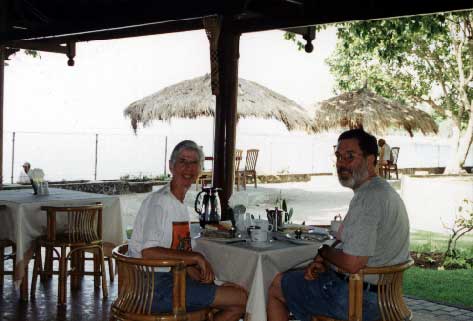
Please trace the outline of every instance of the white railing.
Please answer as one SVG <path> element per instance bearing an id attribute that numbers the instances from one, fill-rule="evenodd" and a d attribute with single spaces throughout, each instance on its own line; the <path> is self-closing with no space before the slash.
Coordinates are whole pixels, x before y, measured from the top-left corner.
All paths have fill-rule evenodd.
<path id="1" fill-rule="evenodd" d="M 123 175 L 138 176 L 157 176 L 168 172 L 166 166 L 169 155 L 176 143 L 184 139 L 191 139 L 202 145 L 206 155 L 213 155 L 213 137 L 207 133 L 187 133 L 159 134 L 144 132 L 135 135 L 131 133 L 110 134 L 80 133 L 4 132 L 4 183 L 16 182 L 23 161 L 29 161 L 33 168 L 38 167 L 43 168 L 48 180 L 96 180 L 117 179 Z M 237 139 L 237 147 L 246 150 L 254 147 L 260 150 L 257 166 L 257 172 L 263 174 L 294 173 L 332 173 L 334 161 L 333 154 L 333 146 L 336 142 L 337 134 L 325 134 L 309 135 L 301 133 L 289 133 L 284 135 L 274 135 L 262 134 L 258 135 L 238 134 Z M 386 136 L 385 138 L 390 145 L 400 147 L 398 166 L 402 168 L 440 167 L 445 166 L 450 148 L 448 140 L 429 137 Z M 473 166 L 473 153 L 470 152 L 465 166 Z M 244 159 L 239 166 L 244 166 Z"/>

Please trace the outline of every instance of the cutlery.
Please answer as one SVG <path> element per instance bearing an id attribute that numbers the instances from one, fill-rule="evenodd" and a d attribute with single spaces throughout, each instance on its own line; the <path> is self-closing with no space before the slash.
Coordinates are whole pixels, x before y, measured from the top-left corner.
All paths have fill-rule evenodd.
<path id="1" fill-rule="evenodd" d="M 225 244 L 231 244 L 243 242 L 246 242 L 246 239 L 240 239 L 236 240 L 233 240 L 225 242 Z"/>

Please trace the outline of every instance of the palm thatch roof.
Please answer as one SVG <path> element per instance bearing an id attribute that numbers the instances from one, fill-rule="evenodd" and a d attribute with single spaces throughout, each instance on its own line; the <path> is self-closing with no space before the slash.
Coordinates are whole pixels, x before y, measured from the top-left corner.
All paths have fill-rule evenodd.
<path id="1" fill-rule="evenodd" d="M 132 103 L 125 109 L 124 116 L 131 119 L 132 127 L 136 130 L 140 122 L 144 126 L 148 126 L 153 120 L 162 120 L 169 121 L 173 118 L 188 118 L 192 119 L 203 116 L 213 117 L 215 113 L 216 97 L 211 93 L 210 74 L 183 81 L 165 88 L 153 94 Z M 268 119 L 276 119 L 284 123 L 288 130 L 302 130 L 314 133 L 314 126 L 306 110 L 293 101 L 255 82 L 239 78 L 237 108 L 237 119 L 252 117 Z"/>
<path id="2" fill-rule="evenodd" d="M 384 133 L 389 128 L 402 128 L 409 132 L 410 136 L 413 137 L 413 131 L 420 130 L 423 134 L 434 133 L 438 133 L 438 126 L 429 114 L 416 108 L 400 104 L 389 100 L 372 92 L 365 87 L 359 90 L 344 93 L 316 104 L 314 120 L 317 127 L 322 130 L 327 130 L 337 128 L 363 128 L 368 132 L 380 134 Z"/>

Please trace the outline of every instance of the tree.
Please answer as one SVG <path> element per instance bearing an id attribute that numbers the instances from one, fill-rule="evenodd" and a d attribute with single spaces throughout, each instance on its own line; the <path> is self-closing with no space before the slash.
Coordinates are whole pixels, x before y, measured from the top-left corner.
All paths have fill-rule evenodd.
<path id="1" fill-rule="evenodd" d="M 327 61 L 336 80 L 336 89 L 344 91 L 358 89 L 367 84 L 374 91 L 388 98 L 404 103 L 417 105 L 422 103 L 427 104 L 432 108 L 437 119 L 451 119 L 453 124 L 452 153 L 444 173 L 459 173 L 464 163 L 473 139 L 473 81 L 473 11 L 463 12 L 409 17 L 387 20 L 366 21 L 338 24 L 338 40 L 335 52 Z"/>

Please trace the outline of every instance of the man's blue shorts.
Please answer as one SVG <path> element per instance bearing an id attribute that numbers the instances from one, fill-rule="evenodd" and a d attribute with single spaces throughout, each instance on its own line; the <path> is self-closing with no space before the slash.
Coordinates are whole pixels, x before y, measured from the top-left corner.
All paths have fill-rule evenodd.
<path id="1" fill-rule="evenodd" d="M 186 307 L 187 311 L 193 311 L 208 307 L 213 303 L 215 297 L 217 286 L 214 284 L 204 284 L 194 280 L 188 276 L 186 276 Z M 172 312 L 172 304 L 173 276 L 171 272 L 155 272 L 155 290 L 152 305 L 151 312 L 165 313 Z"/>
<path id="2" fill-rule="evenodd" d="M 340 279 L 332 270 L 318 274 L 318 278 L 310 281 L 304 279 L 304 270 L 298 270 L 284 273 L 281 282 L 282 289 L 289 311 L 292 312 L 297 319 L 303 321 L 310 321 L 312 316 L 316 315 L 325 316 L 337 319 L 344 320 L 348 320 L 348 281 Z M 365 290 L 363 298 L 363 321 L 378 320 L 381 318 L 377 303 L 377 293 Z"/>

